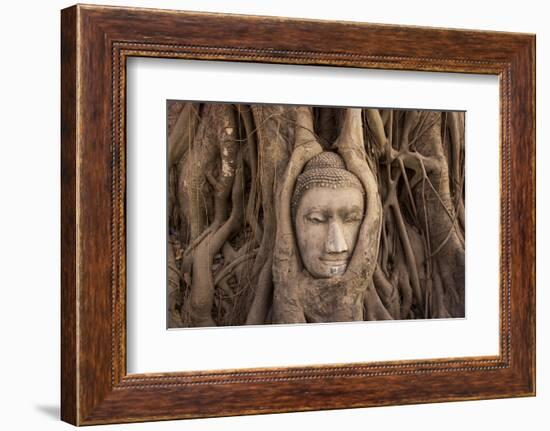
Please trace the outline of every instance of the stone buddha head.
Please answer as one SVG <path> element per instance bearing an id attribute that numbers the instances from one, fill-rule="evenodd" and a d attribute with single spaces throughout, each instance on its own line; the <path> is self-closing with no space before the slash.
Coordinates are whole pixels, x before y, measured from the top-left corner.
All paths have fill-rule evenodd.
<path id="1" fill-rule="evenodd" d="M 296 182 L 291 204 L 293 223 L 298 247 L 303 265 L 313 278 L 321 279 L 342 276 L 345 272 L 354 250 L 360 227 L 364 217 L 365 195 L 364 189 L 358 178 L 346 169 L 344 161 L 337 153 L 325 151 L 309 160 Z"/>

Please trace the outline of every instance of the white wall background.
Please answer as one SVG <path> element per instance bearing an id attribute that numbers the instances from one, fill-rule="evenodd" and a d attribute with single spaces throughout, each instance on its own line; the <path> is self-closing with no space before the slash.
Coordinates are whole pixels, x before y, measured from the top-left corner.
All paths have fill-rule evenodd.
<path id="1" fill-rule="evenodd" d="M 29 429 L 52 430 L 71 429 L 59 420 L 59 282 L 60 278 L 59 237 L 60 231 L 59 170 L 59 74 L 59 10 L 72 4 L 66 1 L 52 0 L 47 2 L 4 2 L 0 16 L 2 55 L 0 75 L 0 292 L 1 349 L 0 358 L 0 428 L 10 430 Z M 550 424 L 549 317 L 544 311 L 550 304 L 550 298 L 543 288 L 550 273 L 545 273 L 545 262 L 550 244 L 550 229 L 543 224 L 550 211 L 547 189 L 550 185 L 550 171 L 542 169 L 550 162 L 550 151 L 544 144 L 548 139 L 550 128 L 542 119 L 550 117 L 549 69 L 550 35 L 544 3 L 529 0 L 488 2 L 462 0 L 453 5 L 439 1 L 416 1 L 362 2 L 351 0 L 304 2 L 288 0 L 241 1 L 206 0 L 156 1 L 136 0 L 111 2 L 105 0 L 100 3 L 150 7 L 387 23 L 526 32 L 537 33 L 537 78 L 538 204 L 537 345 L 538 365 L 536 398 L 514 399 L 255 416 L 98 427 L 94 429 L 177 430 L 248 430 L 373 428 L 419 430 L 463 430 L 482 427 L 501 430 L 546 430 Z"/>

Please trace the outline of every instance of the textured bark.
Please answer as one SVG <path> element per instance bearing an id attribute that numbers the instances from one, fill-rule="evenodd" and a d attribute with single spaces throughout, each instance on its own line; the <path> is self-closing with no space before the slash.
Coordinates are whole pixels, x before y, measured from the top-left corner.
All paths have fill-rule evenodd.
<path id="1" fill-rule="evenodd" d="M 259 207 L 261 203 L 263 228 L 263 235 L 259 250 L 254 263 L 253 274 L 257 286 L 251 300 L 251 304 L 246 319 L 246 324 L 261 324 L 265 322 L 272 304 L 273 290 L 272 267 L 276 228 L 277 224 L 275 214 L 275 197 L 278 179 L 282 178 L 290 156 L 292 152 L 292 144 L 294 140 L 294 126 L 296 119 L 296 111 L 293 107 L 261 105 L 252 107 L 255 121 L 258 150 L 258 180 L 261 197 L 258 201 L 258 209 L 254 212 L 259 213 Z"/>

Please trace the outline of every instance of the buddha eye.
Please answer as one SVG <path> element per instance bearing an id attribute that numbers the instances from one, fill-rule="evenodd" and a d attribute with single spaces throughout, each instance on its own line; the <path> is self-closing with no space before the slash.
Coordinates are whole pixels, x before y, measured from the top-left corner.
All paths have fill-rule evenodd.
<path id="1" fill-rule="evenodd" d="M 307 216 L 306 215 L 306 220 L 311 223 L 314 224 L 320 224 L 325 222 L 325 218 L 323 216 L 316 214 L 311 214 Z"/>
<path id="2" fill-rule="evenodd" d="M 359 214 L 350 214 L 344 218 L 344 223 L 356 223 L 361 222 L 362 218 Z"/>

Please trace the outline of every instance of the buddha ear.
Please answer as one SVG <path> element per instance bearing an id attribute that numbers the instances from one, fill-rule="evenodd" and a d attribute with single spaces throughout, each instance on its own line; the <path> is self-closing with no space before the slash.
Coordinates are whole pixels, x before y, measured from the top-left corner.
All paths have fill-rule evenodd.
<path id="1" fill-rule="evenodd" d="M 315 135 L 313 123 L 313 112 L 311 107 L 303 106 L 299 106 L 296 111 L 295 136 L 295 148 L 312 142 L 319 143 Z"/>

